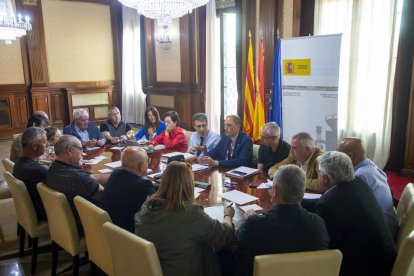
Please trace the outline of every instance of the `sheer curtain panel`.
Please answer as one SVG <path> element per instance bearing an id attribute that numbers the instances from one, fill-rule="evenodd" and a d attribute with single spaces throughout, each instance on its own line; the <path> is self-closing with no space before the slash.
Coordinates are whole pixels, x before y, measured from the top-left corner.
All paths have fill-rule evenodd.
<path id="1" fill-rule="evenodd" d="M 122 8 L 123 26 L 123 40 L 122 73 L 122 115 L 124 120 L 131 123 L 144 124 L 144 113 L 146 106 L 146 96 L 143 92 L 142 88 L 141 69 L 141 50 L 140 27 L 140 17 L 138 13 L 135 9 L 128 8 L 123 6 Z"/>
<path id="2" fill-rule="evenodd" d="M 315 35 L 342 33 L 342 39 L 339 84 L 338 113 L 338 128 L 340 137 L 357 136 L 364 140 L 367 148 L 367 156 L 382 168 L 386 165 L 389 155 L 391 131 L 392 96 L 399 28 L 399 13 L 402 0 L 315 0 Z"/>

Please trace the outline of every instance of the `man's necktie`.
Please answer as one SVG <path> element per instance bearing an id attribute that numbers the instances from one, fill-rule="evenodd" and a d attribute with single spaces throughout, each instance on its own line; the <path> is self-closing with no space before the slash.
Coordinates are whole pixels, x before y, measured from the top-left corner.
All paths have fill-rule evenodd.
<path id="1" fill-rule="evenodd" d="M 204 137 L 200 137 L 200 142 L 199 146 L 203 146 L 203 143 Z M 196 155 L 198 156 L 204 151 L 201 150 L 197 150 Z"/>
<path id="2" fill-rule="evenodd" d="M 227 160 L 230 160 L 231 159 L 232 151 L 232 141 L 233 140 L 229 139 L 227 147 Z"/>

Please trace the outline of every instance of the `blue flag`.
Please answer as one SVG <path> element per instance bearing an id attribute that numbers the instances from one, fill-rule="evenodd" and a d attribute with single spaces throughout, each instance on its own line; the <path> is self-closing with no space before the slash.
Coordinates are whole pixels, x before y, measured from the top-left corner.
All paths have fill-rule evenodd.
<path id="1" fill-rule="evenodd" d="M 268 122 L 274 121 L 279 125 L 280 129 L 281 137 L 282 137 L 282 107 L 282 88 L 281 65 L 281 43 L 279 38 L 277 40 L 272 68 L 272 80 L 270 88 L 271 89 L 270 94 L 268 114 Z"/>

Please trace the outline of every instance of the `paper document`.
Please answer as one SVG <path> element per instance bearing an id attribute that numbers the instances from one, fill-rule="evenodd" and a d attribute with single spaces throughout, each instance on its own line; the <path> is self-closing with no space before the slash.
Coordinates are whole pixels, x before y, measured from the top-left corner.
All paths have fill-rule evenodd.
<path id="1" fill-rule="evenodd" d="M 96 149 L 100 149 L 100 147 L 91 147 L 89 148 L 85 148 L 85 151 L 91 151 Z"/>
<path id="2" fill-rule="evenodd" d="M 211 217 L 211 218 L 216 219 L 220 221 L 223 221 L 224 211 L 224 206 L 222 205 L 217 205 L 219 206 L 206 207 L 204 208 L 204 212 Z"/>
<path id="3" fill-rule="evenodd" d="M 321 194 L 305 193 L 304 196 L 305 199 L 318 199 L 322 196 Z"/>
<path id="4" fill-rule="evenodd" d="M 107 166 L 113 168 L 121 167 L 122 165 L 121 160 L 117 161 L 105 164 Z"/>
<path id="5" fill-rule="evenodd" d="M 161 150 L 166 148 L 165 145 L 161 144 L 154 146 L 154 150 Z"/>
<path id="6" fill-rule="evenodd" d="M 272 188 L 273 184 L 273 181 L 272 180 L 268 180 L 267 182 L 262 183 L 258 186 L 255 188 L 260 189 L 268 189 Z"/>
<path id="7" fill-rule="evenodd" d="M 101 172 L 99 173 L 110 173 L 113 171 L 110 169 L 102 169 L 97 171 Z"/>
<path id="8" fill-rule="evenodd" d="M 258 198 L 245 193 L 241 192 L 237 190 L 235 190 L 227 192 L 217 195 L 223 198 L 236 203 L 240 205 L 246 204 L 246 203 L 254 201 L 260 199 Z"/>
<path id="9" fill-rule="evenodd" d="M 195 192 L 194 195 L 194 199 L 197 199 L 199 197 L 200 193 Z"/>
<path id="10" fill-rule="evenodd" d="M 200 164 L 192 164 L 192 168 L 193 172 L 199 171 L 202 170 L 209 169 L 209 166 L 202 165 Z"/>
<path id="11" fill-rule="evenodd" d="M 90 165 L 94 165 L 98 164 L 101 160 L 95 159 L 91 159 L 89 160 L 83 160 L 83 163 L 86 164 Z"/>
<path id="12" fill-rule="evenodd" d="M 157 172 L 159 173 L 150 174 L 146 176 L 154 179 L 158 177 L 158 176 L 162 176 L 162 173 L 164 172 Z"/>
<path id="13" fill-rule="evenodd" d="M 125 147 L 120 147 L 116 146 L 109 149 L 112 150 L 123 150 L 124 148 Z"/>
<path id="14" fill-rule="evenodd" d="M 236 177 L 244 178 L 259 172 L 259 170 L 243 166 L 241 166 L 239 167 L 234 169 L 227 172 L 225 173 L 228 175 Z"/>
<path id="15" fill-rule="evenodd" d="M 98 157 L 94 157 L 93 159 L 100 160 L 100 161 L 109 158 L 105 156 L 96 156 Z"/>
<path id="16" fill-rule="evenodd" d="M 240 206 L 238 207 L 243 210 L 245 212 L 250 209 L 253 209 L 255 211 L 260 211 L 264 209 L 256 204 L 250 204 L 252 205 Z"/>
<path id="17" fill-rule="evenodd" d="M 206 189 L 198 188 L 200 187 L 195 187 L 194 190 L 195 193 L 200 193 L 204 191 Z"/>

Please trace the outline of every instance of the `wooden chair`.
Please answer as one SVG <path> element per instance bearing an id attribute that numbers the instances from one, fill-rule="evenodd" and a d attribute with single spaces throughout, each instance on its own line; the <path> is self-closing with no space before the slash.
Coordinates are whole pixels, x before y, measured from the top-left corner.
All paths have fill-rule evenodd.
<path id="1" fill-rule="evenodd" d="M 90 260 L 104 271 L 107 275 L 114 275 L 113 271 L 112 260 L 110 256 L 109 246 L 103 229 L 103 224 L 106 222 L 112 222 L 112 221 L 107 212 L 98 207 L 89 201 L 77 195 L 73 200 L 79 215 L 84 229 L 88 252 Z"/>
<path id="2" fill-rule="evenodd" d="M 405 188 L 402 195 L 397 207 L 397 217 L 399 221 L 400 227 L 397 235 L 396 242 L 397 251 L 399 251 L 405 238 L 414 230 L 414 185 L 410 182 Z"/>
<path id="3" fill-rule="evenodd" d="M 8 183 L 14 202 L 16 210 L 18 224 L 20 237 L 19 256 L 22 257 L 24 252 L 25 238 L 25 233 L 26 231 L 32 240 L 32 260 L 31 273 L 34 274 L 36 273 L 37 258 L 38 248 L 38 236 L 49 233 L 49 229 L 47 221 L 39 222 L 36 213 L 34 206 L 26 187 L 24 183 L 16 178 L 9 172 L 5 172 L 4 177 Z"/>
<path id="4" fill-rule="evenodd" d="M 107 221 L 103 226 L 111 254 L 114 271 L 114 276 L 133 276 L 137 275 L 144 276 L 154 276 L 163 275 L 160 263 L 154 244 L 135 235 Z"/>
<path id="5" fill-rule="evenodd" d="M 291 253 L 277 254 L 262 255 L 254 257 L 254 267 L 253 276 L 276 276 L 280 275 L 299 276 L 305 275 L 310 276 L 332 276 L 339 275 L 340 267 L 342 259 L 342 253 L 338 250 L 323 250 L 319 251 L 315 251 Z"/>
<path id="6" fill-rule="evenodd" d="M 48 187 L 44 183 L 39 183 L 37 187 L 44 206 L 48 220 L 53 247 L 52 264 L 52 275 L 56 275 L 58 256 L 58 252 L 59 246 L 69 253 L 70 253 L 73 258 L 73 275 L 79 275 L 79 254 L 87 251 L 87 248 L 85 238 L 79 236 L 74 216 L 65 195 Z"/>
<path id="7" fill-rule="evenodd" d="M 401 196 L 396 209 L 398 221 L 400 225 L 402 222 L 410 205 L 413 201 L 414 191 L 414 184 L 410 183 L 408 183 L 404 189 L 404 190 Z"/>
<path id="8" fill-rule="evenodd" d="M 12 196 L 10 190 L 6 181 L 0 181 L 0 199 L 4 199 L 11 198 Z M 4 167 L 7 172 L 13 173 L 14 166 L 14 162 L 13 162 L 7 158 L 3 158 L 2 161 Z"/>
<path id="9" fill-rule="evenodd" d="M 9 159 L 7 158 L 3 158 L 2 161 L 4 167 L 6 171 L 11 173 L 12 175 L 14 167 L 15 163 Z"/>
<path id="10" fill-rule="evenodd" d="M 399 250 L 397 258 L 392 271 L 391 276 L 407 276 L 414 275 L 414 231 L 412 231 L 406 238 L 403 243 L 400 250 Z"/>

